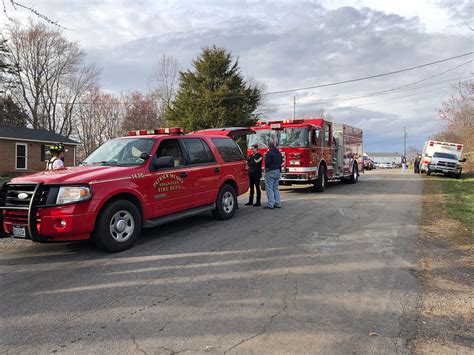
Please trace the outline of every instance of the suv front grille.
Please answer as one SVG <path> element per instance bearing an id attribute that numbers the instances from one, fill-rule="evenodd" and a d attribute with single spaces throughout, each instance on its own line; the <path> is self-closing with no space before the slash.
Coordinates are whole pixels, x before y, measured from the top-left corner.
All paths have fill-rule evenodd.
<path id="1" fill-rule="evenodd" d="M 6 198 L 5 197 L 6 206 L 24 207 L 28 207 L 32 198 L 36 185 L 32 184 L 14 184 L 10 185 L 7 185 Z M 26 194 L 26 198 L 20 198 L 21 194 Z"/>
<path id="2" fill-rule="evenodd" d="M 456 168 L 456 164 L 451 162 L 439 161 L 437 162 L 437 166 L 444 167 L 452 168 Z"/>

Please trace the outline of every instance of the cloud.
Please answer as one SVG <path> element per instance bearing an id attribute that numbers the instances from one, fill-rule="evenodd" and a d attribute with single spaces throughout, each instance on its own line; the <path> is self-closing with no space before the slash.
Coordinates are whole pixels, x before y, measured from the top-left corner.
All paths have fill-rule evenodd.
<path id="1" fill-rule="evenodd" d="M 182 68 L 186 70 L 203 47 L 215 44 L 228 49 L 239 59 L 243 73 L 257 80 L 264 81 L 269 91 L 303 87 L 367 76 L 433 61 L 466 52 L 472 47 L 471 32 L 434 31 L 426 29 L 441 27 L 440 23 L 429 22 L 423 14 L 433 12 L 433 5 L 413 4 L 413 16 L 409 5 L 398 6 L 362 1 L 340 1 L 349 6 L 340 6 L 327 2 L 262 1 L 258 2 L 227 1 L 223 2 L 199 1 L 137 1 L 107 1 L 67 2 L 60 1 L 43 3 L 39 9 L 76 30 L 64 33 L 72 39 L 80 41 L 88 53 L 88 60 L 97 64 L 103 68 L 102 82 L 105 89 L 118 92 L 146 88 L 154 65 L 163 53 L 177 58 Z M 334 96 L 345 97 L 402 86 L 435 75 L 467 60 L 462 59 L 383 78 L 321 89 L 309 90 L 267 97 L 278 109 L 273 118 L 289 117 L 293 94 L 302 105 L 297 107 L 297 112 L 315 112 L 324 107 L 339 121 L 346 120 L 365 129 L 370 140 L 367 145 L 377 142 L 385 142 L 390 151 L 398 144 L 400 130 L 406 125 L 417 146 L 440 127 L 436 117 L 436 109 L 451 92 L 448 84 L 414 91 L 404 91 L 380 97 L 368 97 L 355 100 L 332 100 Z M 439 4 L 446 14 L 463 20 L 472 11 L 472 1 L 446 1 Z M 460 77 L 473 72 L 472 64 L 423 83 Z M 310 99 L 329 99 L 324 105 Z"/>

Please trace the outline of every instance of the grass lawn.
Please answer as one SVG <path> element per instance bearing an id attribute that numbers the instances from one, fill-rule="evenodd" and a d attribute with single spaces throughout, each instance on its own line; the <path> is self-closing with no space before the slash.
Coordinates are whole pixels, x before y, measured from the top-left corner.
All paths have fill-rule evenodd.
<path id="1" fill-rule="evenodd" d="M 453 179 L 441 178 L 437 179 L 441 187 L 445 200 L 446 211 L 450 217 L 458 220 L 473 233 L 474 231 L 474 177 L 470 176 L 471 177 L 466 176 L 461 179 Z"/>

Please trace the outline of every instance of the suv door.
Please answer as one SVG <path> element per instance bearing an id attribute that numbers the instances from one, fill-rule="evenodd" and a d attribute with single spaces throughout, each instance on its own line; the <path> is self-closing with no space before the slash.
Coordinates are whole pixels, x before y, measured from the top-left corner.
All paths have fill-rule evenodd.
<path id="1" fill-rule="evenodd" d="M 192 196 L 194 192 L 194 188 L 190 172 L 191 168 L 188 166 L 183 146 L 178 138 L 164 138 L 159 143 L 158 147 L 154 156 L 150 158 L 149 173 L 146 178 L 147 180 L 146 198 L 148 203 L 152 206 L 155 218 L 156 217 L 173 213 L 188 209 L 193 207 Z M 157 169 L 154 165 L 158 158 L 165 156 L 173 156 L 175 167 Z"/>
<path id="2" fill-rule="evenodd" d="M 208 143 L 202 138 L 183 138 L 182 141 L 186 149 L 187 158 L 189 165 L 189 172 L 192 176 L 193 192 L 194 190 L 193 200 L 196 206 L 206 205 L 215 202 L 217 195 L 218 184 L 220 175 L 220 168 L 214 155 L 209 147 Z"/>

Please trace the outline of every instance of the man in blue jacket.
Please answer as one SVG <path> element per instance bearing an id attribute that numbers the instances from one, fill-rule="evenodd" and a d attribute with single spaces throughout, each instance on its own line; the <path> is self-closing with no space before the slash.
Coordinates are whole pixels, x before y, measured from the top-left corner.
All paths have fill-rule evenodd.
<path id="1" fill-rule="evenodd" d="M 279 186 L 280 172 L 283 159 L 281 154 L 276 147 L 275 142 L 271 141 L 269 143 L 269 150 L 265 156 L 265 183 L 268 205 L 264 208 L 268 209 L 281 208 L 281 202 L 280 197 Z"/>

